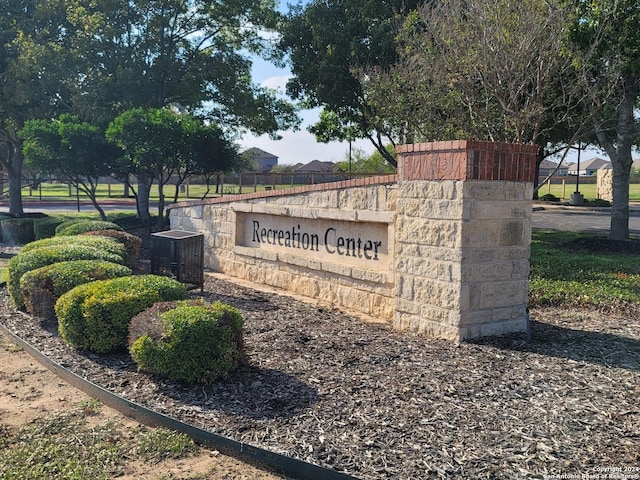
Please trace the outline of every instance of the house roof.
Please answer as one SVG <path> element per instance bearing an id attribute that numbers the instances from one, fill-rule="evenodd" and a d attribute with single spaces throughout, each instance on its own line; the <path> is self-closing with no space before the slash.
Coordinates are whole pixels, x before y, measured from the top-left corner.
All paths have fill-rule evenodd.
<path id="1" fill-rule="evenodd" d="M 610 165 L 610 161 L 595 157 L 590 159 L 580 162 L 580 170 L 596 170 L 603 167 L 607 167 Z"/>
<path id="2" fill-rule="evenodd" d="M 552 170 L 557 168 L 560 169 L 566 170 L 568 168 L 573 164 L 569 163 L 564 163 L 559 166 L 558 167 L 558 163 L 548 159 L 544 159 L 540 164 L 540 169 Z"/>
<path id="3" fill-rule="evenodd" d="M 252 147 L 242 152 L 242 155 L 249 156 L 253 158 L 273 158 L 278 159 L 279 157 L 256 147 Z"/>
<path id="4" fill-rule="evenodd" d="M 301 172 L 333 172 L 335 165 L 333 162 L 323 162 L 318 160 L 314 160 L 306 164 L 298 167 L 294 171 Z"/>

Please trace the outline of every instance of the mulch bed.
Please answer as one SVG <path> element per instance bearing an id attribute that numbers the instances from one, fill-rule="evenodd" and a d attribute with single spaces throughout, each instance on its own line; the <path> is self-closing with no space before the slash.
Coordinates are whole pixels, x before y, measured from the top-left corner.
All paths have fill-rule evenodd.
<path id="1" fill-rule="evenodd" d="M 350 474 L 361 479 L 489 478 L 493 479 L 538 478 L 551 474 L 595 475 L 609 467 L 632 468 L 640 464 L 640 307 L 606 315 L 594 310 L 533 309 L 532 340 L 529 344 L 521 334 L 457 344 L 389 330 L 385 325 L 370 323 L 332 308 L 237 284 L 217 277 L 207 277 L 204 294 L 197 289 L 190 294 L 211 301 L 220 300 L 241 309 L 245 322 L 244 338 L 249 364 L 211 387 L 176 384 L 138 372 L 128 354 L 96 355 L 77 351 L 61 342 L 54 325 L 46 325 L 13 309 L 4 289 L 0 294 L 0 322 L 66 368 L 134 402 L 230 438 Z M 625 478 L 640 478 L 640 471 L 627 470 Z"/>

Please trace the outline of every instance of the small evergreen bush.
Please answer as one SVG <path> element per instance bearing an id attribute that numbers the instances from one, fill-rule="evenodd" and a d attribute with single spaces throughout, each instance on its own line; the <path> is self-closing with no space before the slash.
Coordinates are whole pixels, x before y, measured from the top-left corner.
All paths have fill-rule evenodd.
<path id="1" fill-rule="evenodd" d="M 187 295 L 186 286 L 171 278 L 154 275 L 142 275 L 140 276 L 130 276 L 92 282 L 78 286 L 60 296 L 55 306 L 60 335 L 65 342 L 77 348 L 84 349 L 99 353 L 107 353 L 127 348 L 129 322 L 134 316 L 158 302 L 185 299 Z"/>
<path id="2" fill-rule="evenodd" d="M 20 290 L 25 305 L 28 312 L 45 320 L 52 320 L 55 316 L 54 305 L 59 297 L 76 286 L 96 280 L 103 280 L 131 275 L 131 269 L 123 265 L 99 260 L 73 260 L 60 262 L 44 266 L 27 272 L 20 278 Z"/>
<path id="3" fill-rule="evenodd" d="M 81 235 L 90 236 L 98 236 L 111 238 L 123 244 L 125 247 L 127 254 L 127 264 L 134 269 L 137 265 L 142 241 L 140 237 L 120 230 L 97 230 L 84 233 Z"/>
<path id="4" fill-rule="evenodd" d="M 7 245 L 23 245 L 33 241 L 35 239 L 34 230 L 34 218 L 8 218 L 0 221 L 0 227 L 2 231 L 2 236 L 3 242 Z"/>
<path id="5" fill-rule="evenodd" d="M 611 202 L 607 200 L 601 199 L 597 198 L 599 199 L 587 200 L 585 202 L 585 206 L 594 207 L 611 207 Z"/>
<path id="6" fill-rule="evenodd" d="M 7 273 L 8 273 L 7 290 L 15 307 L 20 310 L 25 308 L 24 301 L 20 289 L 20 279 L 27 272 L 48 265 L 63 261 L 76 260 L 102 260 L 120 264 L 125 264 L 124 253 L 116 254 L 99 247 L 68 242 L 64 244 L 46 246 L 22 251 L 8 262 Z M 123 246 L 114 241 L 108 240 L 114 244 L 124 250 Z M 50 239 L 43 239 L 42 242 Z"/>
<path id="7" fill-rule="evenodd" d="M 202 300 L 159 304 L 133 318 L 129 327 L 129 350 L 134 360 L 141 370 L 167 377 L 174 380 L 192 383 L 210 383 L 225 376 L 241 364 L 244 357 L 242 337 L 243 320 L 239 311 L 235 308 L 220 302 L 205 304 Z"/>
<path id="8" fill-rule="evenodd" d="M 53 237 L 55 235 L 56 229 L 58 226 L 66 221 L 63 217 L 47 217 L 46 218 L 38 219 L 34 221 L 34 239 L 37 240 Z"/>
<path id="9" fill-rule="evenodd" d="M 560 202 L 560 199 L 554 195 L 550 193 L 548 193 L 540 197 L 540 200 L 548 202 Z"/>
<path id="10" fill-rule="evenodd" d="M 115 223 L 111 222 L 96 220 L 85 220 L 69 223 L 65 222 L 57 227 L 56 232 L 56 236 L 65 236 L 76 235 L 92 231 L 103 230 L 116 230 L 123 231 L 123 229 Z"/>

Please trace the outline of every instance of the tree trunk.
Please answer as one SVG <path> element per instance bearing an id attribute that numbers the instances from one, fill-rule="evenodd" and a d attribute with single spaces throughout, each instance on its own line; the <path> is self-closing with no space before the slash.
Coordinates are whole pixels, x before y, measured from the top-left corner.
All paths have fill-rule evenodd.
<path id="1" fill-rule="evenodd" d="M 610 153 L 613 170 L 613 197 L 609 238 L 613 240 L 627 240 L 629 236 L 629 184 L 632 161 L 632 149 L 638 134 L 634 116 L 634 107 L 638 92 L 638 84 L 640 76 L 629 76 L 624 79 L 623 86 L 623 99 L 617 111 L 616 146 Z"/>
<path id="2" fill-rule="evenodd" d="M 150 220 L 151 216 L 150 214 L 149 201 L 151 186 L 151 180 L 149 174 L 137 174 L 138 183 L 137 204 L 137 208 L 138 218 L 142 220 Z"/>
<path id="3" fill-rule="evenodd" d="M 630 166 L 624 169 L 624 165 L 619 165 L 616 169 L 616 164 L 613 162 L 613 198 L 610 224 L 609 239 L 614 240 L 627 240 L 629 237 L 629 194 Z M 629 150 L 629 157 L 631 152 Z"/>
<path id="4" fill-rule="evenodd" d="M 8 153 L 10 158 L 8 160 L 7 170 L 9 190 L 9 213 L 18 216 L 24 215 L 21 188 L 22 190 L 22 176 L 23 158 L 20 142 L 15 143 L 11 142 Z"/>

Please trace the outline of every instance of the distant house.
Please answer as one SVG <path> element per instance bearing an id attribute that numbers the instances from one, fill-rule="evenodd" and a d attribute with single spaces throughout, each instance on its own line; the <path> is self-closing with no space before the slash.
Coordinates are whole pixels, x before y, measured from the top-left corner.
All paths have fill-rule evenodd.
<path id="1" fill-rule="evenodd" d="M 278 163 L 278 157 L 257 147 L 253 147 L 241 153 L 241 155 L 255 162 L 257 171 L 263 173 L 271 171 Z"/>
<path id="2" fill-rule="evenodd" d="M 318 160 L 314 160 L 306 164 L 298 164 L 294 169 L 294 171 L 302 173 L 303 172 L 313 172 L 330 173 L 334 171 L 335 165 L 333 162 L 323 162 Z"/>
<path id="3" fill-rule="evenodd" d="M 568 174 L 572 176 L 591 176 L 595 175 L 600 168 L 609 167 L 611 162 L 600 158 L 595 157 L 587 160 L 581 161 L 579 167 L 579 172 L 577 163 L 569 165 L 568 170 Z"/>
<path id="4" fill-rule="evenodd" d="M 560 165 L 559 167 L 557 163 L 547 159 L 546 159 L 541 162 L 539 170 L 539 176 L 545 177 L 551 174 L 558 176 L 567 176 L 568 172 L 568 165 Z"/>

